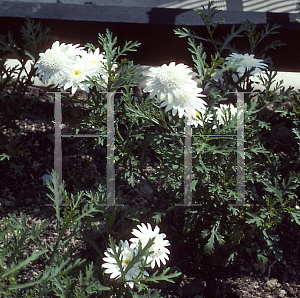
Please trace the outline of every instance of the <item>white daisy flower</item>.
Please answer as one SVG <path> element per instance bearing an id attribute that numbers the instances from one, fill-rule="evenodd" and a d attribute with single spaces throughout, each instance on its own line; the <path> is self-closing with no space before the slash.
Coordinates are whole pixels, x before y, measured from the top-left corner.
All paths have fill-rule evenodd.
<path id="1" fill-rule="evenodd" d="M 105 73 L 103 67 L 105 63 L 106 65 L 107 60 L 104 58 L 103 54 L 100 54 L 100 50 L 98 47 L 93 53 L 89 48 L 88 52 L 84 52 L 81 54 L 82 60 L 82 62 L 87 64 L 90 67 L 96 71 L 94 72 L 101 73 Z"/>
<path id="2" fill-rule="evenodd" d="M 224 104 L 220 104 L 220 107 L 214 107 L 214 108 L 216 111 L 217 119 L 220 125 L 224 124 L 225 122 L 229 122 L 231 119 L 232 118 L 236 116 L 237 112 L 237 108 L 235 107 L 230 103 L 229 105 Z M 212 128 L 216 128 L 215 124 Z"/>
<path id="3" fill-rule="evenodd" d="M 59 87 L 63 87 L 64 89 L 65 90 L 71 87 L 72 89 L 72 95 L 76 92 L 78 87 L 83 90 L 89 93 L 89 89 L 87 85 L 83 83 L 87 76 L 91 76 L 95 74 L 95 70 L 87 65 L 84 60 L 77 56 L 75 61 L 61 72 L 62 74 L 63 79 L 59 85 Z"/>
<path id="4" fill-rule="evenodd" d="M 39 53 L 40 58 L 36 63 L 37 68 L 36 73 L 39 77 L 45 83 L 49 81 L 53 83 L 56 81 L 54 80 L 61 81 L 61 71 L 66 67 L 74 62 L 76 56 L 81 54 L 84 48 L 78 48 L 79 45 L 65 44 L 64 43 L 60 45 L 59 40 L 53 43 L 51 48 L 46 50 L 45 53 Z"/>
<path id="5" fill-rule="evenodd" d="M 260 59 L 256 59 L 253 54 L 250 55 L 246 53 L 246 54 L 243 55 L 243 54 L 232 53 L 225 60 L 229 60 L 229 59 L 233 58 L 233 62 L 234 62 L 239 59 L 243 59 L 238 65 L 237 72 L 241 75 L 243 75 L 246 71 L 251 69 L 251 68 L 255 67 L 255 70 L 251 72 L 252 77 L 253 76 L 257 73 L 262 73 L 262 69 L 267 67 L 267 64 L 263 63 L 264 60 Z"/>
<path id="6" fill-rule="evenodd" d="M 180 91 L 178 95 L 178 96 L 173 98 L 173 102 L 170 103 L 166 101 L 164 101 L 160 104 L 160 108 L 166 106 L 165 112 L 166 110 L 166 112 L 172 109 L 172 115 L 174 116 L 178 113 L 179 118 L 183 118 L 183 115 L 191 117 L 193 116 L 196 117 L 196 113 L 197 113 L 196 109 L 202 111 L 206 109 L 205 104 L 206 106 L 206 102 L 200 98 L 198 97 L 205 97 L 205 95 L 198 94 L 203 91 L 202 90 L 201 88 L 196 88 L 192 89 L 188 89 Z"/>
<path id="7" fill-rule="evenodd" d="M 179 97 L 182 92 L 182 88 L 197 88 L 197 84 L 189 73 L 191 72 L 187 65 L 181 64 L 175 65 L 175 62 L 171 62 L 168 66 L 165 64 L 160 67 L 151 67 L 149 70 L 148 78 L 146 82 L 146 88 L 144 88 L 144 92 L 150 92 L 150 96 L 153 98 L 156 94 L 159 103 L 165 100 L 169 104 L 170 104 Z"/>
<path id="8" fill-rule="evenodd" d="M 82 63 L 86 64 L 86 66 L 90 67 L 91 70 L 93 70 L 92 76 L 95 75 L 101 75 L 105 82 L 106 83 L 101 85 L 105 88 L 107 86 L 108 80 L 108 75 L 104 68 L 104 66 L 107 62 L 102 53 L 100 55 L 100 50 L 98 47 L 93 53 L 89 48 L 88 52 L 83 52 L 85 53 L 81 55 L 82 57 Z M 89 87 L 92 85 L 88 84 L 86 85 Z"/>
<path id="9" fill-rule="evenodd" d="M 169 246 L 170 244 L 168 240 L 163 239 L 167 236 L 163 233 L 159 234 L 160 229 L 157 225 L 153 231 L 151 226 L 148 222 L 147 226 L 143 223 L 137 226 L 139 230 L 133 229 L 132 234 L 138 238 L 131 238 L 130 241 L 137 246 L 140 240 L 143 249 L 151 238 L 155 237 L 154 244 L 150 247 L 149 252 L 154 252 L 147 258 L 147 263 L 151 261 L 151 267 L 153 270 L 156 262 L 159 267 L 161 261 L 165 266 L 167 260 L 169 259 L 168 254 L 171 252 L 164 246 Z"/>
<path id="10" fill-rule="evenodd" d="M 111 274 L 110 277 L 112 279 L 117 279 L 121 277 L 121 273 L 120 269 L 117 264 L 115 259 L 107 252 L 103 253 L 107 256 L 102 259 L 107 263 L 105 263 L 101 266 L 104 268 L 108 268 L 104 271 L 104 273 Z M 135 245 L 131 244 L 130 247 L 127 240 L 123 242 L 124 241 L 120 240 L 122 245 L 120 257 L 122 258 L 122 267 L 124 271 L 128 265 L 135 255 L 136 251 Z M 129 270 L 125 276 L 125 280 L 131 280 L 135 278 L 140 274 L 140 270 L 139 266 L 141 266 L 140 262 L 136 263 L 135 263 L 133 267 Z M 133 282 L 128 282 L 124 285 L 128 285 L 127 284 L 132 288 L 133 288 L 134 284 Z M 144 276 L 149 276 L 148 272 L 144 271 Z M 113 253 L 112 249 L 108 248 L 109 252 Z M 117 253 L 119 248 L 117 245 L 116 248 Z"/>

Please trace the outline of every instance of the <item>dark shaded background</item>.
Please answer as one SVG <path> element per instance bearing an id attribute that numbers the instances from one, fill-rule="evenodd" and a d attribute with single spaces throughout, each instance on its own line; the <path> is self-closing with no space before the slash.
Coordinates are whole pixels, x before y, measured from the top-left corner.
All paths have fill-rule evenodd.
<path id="1" fill-rule="evenodd" d="M 127 41 L 139 41 L 141 44 L 137 52 L 128 52 L 127 57 L 136 64 L 147 65 L 160 65 L 174 61 L 177 63 L 184 63 L 193 66 L 191 54 L 188 50 L 188 38 L 180 38 L 174 34 L 173 29 L 183 27 L 163 24 L 143 24 L 92 22 L 86 21 L 76 21 L 41 19 L 34 20 L 40 22 L 44 28 L 49 26 L 54 37 L 44 50 L 50 47 L 52 43 L 56 40 L 67 43 L 79 43 L 83 45 L 87 43 L 93 43 L 97 48 L 98 44 L 98 33 L 105 33 L 107 27 L 118 39 L 118 45 L 122 45 Z M 300 49 L 298 40 L 300 36 L 300 24 L 296 23 L 290 23 L 284 18 L 284 14 L 277 14 L 267 13 L 268 21 L 272 24 L 281 20 L 283 24 L 278 34 L 267 37 L 263 43 L 259 46 L 258 50 L 263 49 L 263 45 L 270 43 L 274 39 L 278 39 L 287 44 L 275 50 L 271 48 L 267 54 L 272 57 L 278 71 L 285 71 L 300 72 Z M 20 29 L 26 19 L 22 18 L 1 17 L 0 20 L 0 34 L 5 35 L 11 30 L 17 42 L 20 37 Z M 234 39 L 234 43 L 240 53 L 249 52 L 250 49 L 248 39 L 246 37 Z M 222 25 L 216 30 L 215 37 L 221 39 L 230 32 L 232 25 Z M 189 26 L 190 29 L 195 31 L 198 36 L 207 37 L 207 29 L 203 26 Z M 208 57 L 214 53 L 212 45 L 204 41 L 204 47 Z M 264 28 L 264 25 L 257 25 L 258 30 Z M 223 52 L 224 58 L 231 52 Z"/>

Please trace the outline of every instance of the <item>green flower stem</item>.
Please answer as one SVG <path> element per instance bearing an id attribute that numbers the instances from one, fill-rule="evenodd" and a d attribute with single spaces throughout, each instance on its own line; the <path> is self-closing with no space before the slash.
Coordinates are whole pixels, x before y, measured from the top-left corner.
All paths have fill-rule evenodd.
<path id="1" fill-rule="evenodd" d="M 27 90 L 31 83 L 31 80 L 33 76 L 34 70 L 34 68 L 33 68 L 30 70 L 29 75 L 25 67 L 24 68 L 24 69 L 26 72 L 28 78 L 25 83 L 25 86 L 24 86 L 22 94 L 21 93 L 21 98 L 24 98 L 26 90 Z"/>
<path id="2" fill-rule="evenodd" d="M 212 43 L 216 51 L 216 52 L 220 52 L 219 51 L 215 42 L 213 38 L 213 31 L 210 30 L 210 25 L 208 21 L 205 25 L 206 25 L 209 35 L 210 38 L 207 40 L 211 43 Z"/>
<path id="3" fill-rule="evenodd" d="M 229 86 L 226 74 L 225 73 L 224 71 L 223 73 L 223 77 L 228 91 L 229 89 L 230 91 Z"/>
<path id="4" fill-rule="evenodd" d="M 16 80 L 11 94 L 14 95 L 15 93 L 16 88 L 18 83 L 19 82 L 22 71 L 25 69 L 25 65 L 24 61 L 22 61 L 21 66 L 21 68 L 18 74 L 18 76 Z"/>
<path id="5" fill-rule="evenodd" d="M 213 44 L 214 47 L 216 52 L 220 54 L 216 44 L 213 38 L 213 33 L 210 29 L 210 27 L 209 23 L 207 24 L 206 25 L 210 38 L 209 37 L 208 41 Z M 230 91 L 229 87 L 229 84 L 228 83 L 226 74 L 223 71 L 223 77 L 228 91 L 229 89 Z"/>
<path id="6" fill-rule="evenodd" d="M 117 136 L 122 143 L 124 143 L 124 140 L 120 133 L 119 132 L 117 124 L 115 127 L 115 131 Z"/>

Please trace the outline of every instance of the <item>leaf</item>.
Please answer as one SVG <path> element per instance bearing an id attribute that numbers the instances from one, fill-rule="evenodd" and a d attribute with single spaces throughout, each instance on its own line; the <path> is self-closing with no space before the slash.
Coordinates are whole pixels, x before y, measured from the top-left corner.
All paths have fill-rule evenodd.
<path id="1" fill-rule="evenodd" d="M 235 32 L 235 25 L 233 25 L 231 29 L 231 33 L 229 35 L 228 33 L 226 39 L 224 36 L 223 41 L 216 40 L 216 44 L 221 45 L 222 45 L 220 49 L 219 48 L 219 53 L 222 53 L 223 50 L 227 49 L 233 52 L 237 52 L 236 48 L 230 46 L 229 44 L 232 40 L 233 38 L 237 37 L 241 37 L 244 35 L 240 35 L 238 34 L 245 30 L 245 28 L 244 26 L 240 26 Z"/>
<path id="2" fill-rule="evenodd" d="M 181 29 L 183 30 L 179 29 L 174 29 L 174 33 L 177 35 L 179 35 L 179 38 L 187 37 L 201 40 L 206 41 L 210 41 L 202 37 L 197 36 L 195 32 L 196 31 L 192 31 L 192 34 L 190 30 L 191 29 L 183 28 Z"/>
<path id="3" fill-rule="evenodd" d="M 151 276 L 146 278 L 146 281 L 151 281 L 157 283 L 160 281 L 165 281 L 173 283 L 175 282 L 170 278 L 174 278 L 179 276 L 182 274 L 179 272 L 175 272 L 168 275 L 165 274 L 170 270 L 169 266 L 168 268 L 164 269 L 162 273 L 161 274 L 157 276 L 158 270 Z"/>
<path id="4" fill-rule="evenodd" d="M 42 255 L 49 250 L 44 250 L 40 252 L 33 251 L 31 255 L 32 256 L 27 257 L 24 261 L 21 262 L 9 269 L 1 273 L 1 278 L 5 277 L 14 273 L 15 272 L 16 272 L 28 265 L 29 263 L 34 261 L 36 260 Z"/>
<path id="5" fill-rule="evenodd" d="M 25 23 L 26 24 L 21 27 L 22 38 L 24 42 L 24 46 L 23 47 L 26 55 L 30 57 L 33 61 L 34 64 L 36 62 L 35 61 L 39 59 L 39 53 L 42 46 L 49 41 L 50 37 L 51 37 L 50 32 L 51 32 L 50 28 L 45 28 L 47 29 L 43 30 L 40 22 L 36 24 L 34 22 L 30 17 L 27 17 Z"/>
<path id="6" fill-rule="evenodd" d="M 204 250 L 206 254 L 212 254 L 215 250 L 214 246 L 215 238 L 216 238 L 220 245 L 224 245 L 225 244 L 224 237 L 218 231 L 220 223 L 220 221 L 217 221 L 213 226 L 213 227 L 211 231 L 207 230 L 202 231 L 202 238 L 204 238 L 210 235 L 210 237 L 208 240 L 208 241 L 204 247 Z"/>
<path id="7" fill-rule="evenodd" d="M 257 256 L 258 262 L 260 262 L 264 264 L 265 266 L 267 264 L 268 260 L 269 259 L 262 254 L 258 254 Z"/>
<path id="8" fill-rule="evenodd" d="M 162 215 L 165 215 L 165 213 L 160 212 L 156 212 L 154 213 L 156 214 L 151 217 L 155 220 L 156 224 L 160 223 L 161 221 Z"/>
<path id="9" fill-rule="evenodd" d="M 257 227 L 262 226 L 264 225 L 264 220 L 265 222 L 264 218 L 267 216 L 264 213 L 259 216 L 255 214 L 252 214 L 248 212 L 245 213 L 252 218 L 248 219 L 247 219 L 244 221 L 248 224 L 256 223 Z M 267 210 L 264 208 L 262 208 L 262 212 L 264 212 Z"/>
<path id="10" fill-rule="evenodd" d="M 197 69 L 199 78 L 201 82 L 202 82 L 205 76 L 205 61 L 207 56 L 205 52 L 203 50 L 203 46 L 201 42 L 200 45 L 196 47 L 195 42 L 193 39 L 189 38 L 188 41 L 188 42 L 191 47 L 189 50 L 193 54 L 192 56 L 196 69 Z"/>
<path id="11" fill-rule="evenodd" d="M 291 221 L 295 221 L 299 226 L 300 224 L 300 210 L 296 210 L 292 211 L 289 211 L 290 214 L 292 218 L 291 217 Z"/>
<path id="12" fill-rule="evenodd" d="M 8 159 L 9 160 L 11 156 L 8 155 L 4 153 L 3 152 L 0 156 L 0 161 L 5 160 L 3 159 Z"/>
<path id="13" fill-rule="evenodd" d="M 282 183 L 280 186 L 277 179 L 275 177 L 275 186 L 272 185 L 271 182 L 267 181 L 262 181 L 262 182 L 265 186 L 265 190 L 269 192 L 274 194 L 278 199 L 282 206 L 283 204 L 283 198 L 286 194 L 287 195 L 289 200 L 297 196 L 294 191 L 298 188 L 298 184 L 294 182 L 295 178 L 295 176 L 294 175 L 290 175 L 287 183 L 286 181 L 286 177 L 282 179 Z"/>
<path id="14" fill-rule="evenodd" d="M 8 36 L 7 34 L 8 39 L 8 43 L 6 42 L 5 37 L 6 36 L 0 35 L 0 51 L 4 52 L 8 52 L 9 53 L 13 56 L 17 57 L 19 61 L 21 59 L 19 51 L 20 49 L 15 42 L 13 38 L 13 36 L 11 32 L 8 32 Z"/>
<path id="15" fill-rule="evenodd" d="M 292 131 L 296 134 L 296 138 L 300 141 L 300 135 L 299 131 L 295 128 L 292 128 Z M 297 143 L 300 144 L 300 142 Z"/>

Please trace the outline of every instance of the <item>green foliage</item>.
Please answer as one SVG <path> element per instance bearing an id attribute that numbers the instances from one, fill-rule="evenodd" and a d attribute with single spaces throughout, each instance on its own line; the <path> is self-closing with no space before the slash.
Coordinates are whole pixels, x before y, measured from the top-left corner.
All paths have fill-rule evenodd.
<path id="1" fill-rule="evenodd" d="M 246 31 L 245 35 L 248 37 L 250 44 L 250 53 L 254 53 L 256 48 L 261 41 L 267 37 L 267 36 L 272 35 L 279 33 L 279 32 L 274 30 L 281 28 L 280 27 L 280 25 L 274 24 L 269 30 L 269 24 L 266 25 L 265 30 L 264 29 L 260 32 L 256 33 L 255 31 L 256 29 L 256 25 L 252 24 L 251 24 L 249 20 L 246 21 L 242 23 L 244 26 L 244 30 Z M 261 51 L 257 54 L 261 55 L 261 54 L 269 49 L 276 49 L 276 47 L 279 47 L 286 44 L 278 40 L 272 40 L 272 42 L 268 45 Z"/>
<path id="2" fill-rule="evenodd" d="M 25 93 L 28 89 L 28 87 L 33 85 L 33 78 L 35 74 L 35 63 L 38 59 L 41 49 L 50 38 L 50 28 L 43 30 L 40 23 L 35 24 L 29 17 L 25 20 L 25 25 L 21 27 L 23 43 L 19 45 L 16 43 L 11 32 L 6 36 L 0 36 L 0 154 L 3 167 L 9 167 L 11 171 L 15 171 L 11 176 L 15 176 L 23 177 L 22 169 L 18 164 L 20 157 L 31 153 L 22 149 L 21 141 L 16 121 L 25 118 L 26 111 L 39 99 L 37 98 L 32 99 L 28 102 L 25 98 Z M 19 65 L 12 67 L 7 67 L 6 63 L 8 57 L 12 57 L 18 60 Z M 29 71 L 24 67 L 30 58 L 32 60 L 31 67 Z M 7 136 L 4 132 L 10 130 L 11 135 Z"/>
<path id="3" fill-rule="evenodd" d="M 3 221 L 0 233 L 0 292 L 8 297 L 19 297 L 18 290 L 25 297 L 160 297 L 160 291 L 150 291 L 148 282 L 172 281 L 179 273 L 168 274 L 169 267 L 148 277 L 140 275 L 134 280 L 136 287 L 132 290 L 125 287 L 125 275 L 143 256 L 147 255 L 153 239 L 142 249 L 140 242 L 138 252 L 124 271 L 121 261 L 121 244 L 115 245 L 122 237 L 127 237 L 133 221 L 137 222 L 146 216 L 157 223 L 164 221 L 165 214 L 180 216 L 181 222 L 176 223 L 181 227 L 180 234 L 184 242 L 179 244 L 189 248 L 194 262 L 208 261 L 217 266 L 228 266 L 234 263 L 238 255 L 237 246 L 249 246 L 259 262 L 267 263 L 270 254 L 280 261 L 282 253 L 275 227 L 286 217 L 300 225 L 299 196 L 300 177 L 299 173 L 300 115 L 299 94 L 291 87 L 284 89 L 282 80 L 273 87 L 277 74 L 270 59 L 265 57 L 267 51 L 282 45 L 280 41 L 273 41 L 262 49 L 262 40 L 275 33 L 279 26 L 267 27 L 260 32 L 248 20 L 236 29 L 234 25 L 229 33 L 221 40 L 215 40 L 214 34 L 224 20 L 212 21 L 218 12 L 212 1 L 203 12 L 196 10 L 202 19 L 208 31 L 209 39 L 200 37 L 186 28 L 174 30 L 179 37 L 188 37 L 188 43 L 201 88 L 217 88 L 206 96 L 207 110 L 203 119 L 207 119 L 208 112 L 213 115 L 213 121 L 193 129 L 192 146 L 192 203 L 198 206 L 177 207 L 184 201 L 184 169 L 185 120 L 164 111 L 153 97 L 135 98 L 133 89 L 141 78 L 138 72 L 139 68 L 122 56 L 128 51 L 135 51 L 139 42 L 126 42 L 123 47 L 116 46 L 117 40 L 108 29 L 105 35 L 99 34 L 99 42 L 105 52 L 107 83 L 101 75 L 87 78 L 86 83 L 91 85 L 88 100 L 84 102 L 65 95 L 63 99 L 66 103 L 82 103 L 86 110 L 70 108 L 77 120 L 71 121 L 71 133 L 94 126 L 101 136 L 94 145 L 105 145 L 107 118 L 107 98 L 105 92 L 115 92 L 115 156 L 116 180 L 127 181 L 133 188 L 140 179 L 149 185 L 160 202 L 155 212 L 107 205 L 107 191 L 101 183 L 97 192 L 80 191 L 75 195 L 68 196 L 64 184 L 58 186 L 58 179 L 52 171 L 52 184 L 48 183 L 48 187 L 51 192 L 48 196 L 53 202 L 57 224 L 57 236 L 54 242 L 48 245 L 41 243 L 38 236 L 45 231 L 47 223 L 43 222 L 40 227 L 26 225 L 25 215 L 21 213 L 21 221 L 14 215 L 9 214 L 9 219 Z M 12 99 L 12 105 L 7 104 L 5 112 L 0 112 L 1 133 L 7 128 L 17 128 L 11 123 L 16 115 L 21 115 L 23 107 L 20 97 L 31 83 L 34 67 L 23 79 L 20 74 L 24 69 L 26 55 L 36 62 L 40 46 L 47 38 L 48 31 L 42 32 L 41 26 L 28 21 L 21 31 L 24 38 L 24 47 L 17 46 L 10 32 L 6 38 L 0 37 L 0 51 L 20 57 L 21 66 L 10 69 L 5 68 L 6 55 L 2 57 L 0 62 L 0 98 L 2 106 Z M 225 101 L 237 102 L 233 91 L 250 92 L 244 96 L 244 116 L 245 204 L 241 206 L 235 205 L 237 198 L 236 162 L 237 158 L 237 117 L 223 116 L 224 124 L 219 125 L 214 108 Z M 243 37 L 249 42 L 249 53 L 260 55 L 271 67 L 257 78 L 265 91 L 256 93 L 250 69 L 241 76 L 237 76 L 236 68 L 240 61 L 225 60 L 225 51 L 237 51 L 233 43 L 234 39 Z M 121 278 L 115 282 L 108 281 L 102 270 L 97 270 L 95 264 L 74 255 L 76 248 L 70 240 L 74 236 L 91 245 L 97 253 L 98 259 L 102 259 L 104 247 L 110 247 L 121 273 Z M 273 129 L 282 127 L 288 120 L 299 146 L 291 149 L 288 157 L 276 154 L 280 140 L 271 144 L 266 139 Z M 1 160 L 21 175 L 22 171 L 16 167 L 18 158 L 28 152 L 17 144 L 19 140 L 17 135 L 8 139 L 3 135 Z M 49 267 L 31 282 L 24 284 L 18 283 L 20 271 L 30 263 L 44 256 Z M 144 170 L 150 156 L 160 165 L 153 174 Z M 196 44 L 198 40 L 211 43 L 215 50 L 209 61 L 203 43 Z M 282 100 L 294 98 L 293 108 L 289 112 L 281 107 Z M 33 241 L 39 248 L 40 252 L 32 252 L 24 261 L 23 256 Z M 105 232 L 96 225 L 98 221 L 105 222 Z M 102 238 L 103 247 L 95 240 L 95 235 Z M 260 189 L 260 195 L 253 194 L 256 187 Z M 257 236 L 258 242 L 252 243 L 252 236 Z M 148 264 L 142 262 L 141 273 Z M 91 49 L 96 49 L 92 44 L 86 44 Z M 12 89 L 12 93 L 6 92 L 8 87 Z M 124 203 L 119 197 L 117 203 Z M 221 74 L 223 79 L 216 79 Z"/>
<path id="4" fill-rule="evenodd" d="M 132 61 L 129 61 L 125 58 L 118 61 L 121 56 L 126 56 L 126 52 L 131 51 L 136 51 L 136 47 L 138 47 L 141 43 L 129 41 L 125 43 L 125 44 L 121 50 L 121 46 L 115 47 L 117 41 L 117 37 L 113 37 L 111 32 L 107 28 L 106 35 L 99 33 L 99 43 L 103 48 L 103 55 L 107 62 L 104 66 L 104 70 L 108 75 L 108 80 L 107 85 L 103 78 L 95 77 L 91 80 L 88 76 L 89 81 L 92 85 L 97 87 L 103 91 L 107 92 L 111 92 L 116 91 L 121 88 L 125 86 L 135 86 L 139 84 L 137 80 L 141 78 L 141 75 L 137 77 L 136 71 L 141 67 L 137 66 L 134 66 Z M 95 49 L 94 45 L 88 44 L 86 46 L 92 49 Z M 106 84 L 104 89 L 102 84 Z"/>
<path id="5" fill-rule="evenodd" d="M 222 246 L 228 253 L 228 261 L 224 263 L 226 266 L 234 261 L 235 255 L 230 252 L 237 244 L 245 243 L 249 236 L 259 230 L 268 249 L 257 249 L 258 260 L 266 261 L 268 253 L 274 253 L 277 259 L 280 259 L 280 252 L 274 243 L 278 240 L 274 235 L 267 234 L 267 229 L 272 233 L 272 228 L 280 222 L 284 214 L 289 214 L 294 220 L 298 220 L 297 212 L 294 208 L 296 199 L 295 190 L 299 188 L 299 180 L 295 179 L 294 170 L 289 177 L 281 177 L 279 174 L 284 164 L 292 166 L 291 160 L 296 161 L 297 153 L 288 161 L 283 162 L 282 158 L 274 155 L 264 147 L 262 140 L 264 134 L 271 130 L 270 121 L 290 119 L 298 130 L 299 128 L 299 118 L 296 111 L 299 101 L 295 100 L 292 113 L 281 109 L 279 105 L 283 99 L 298 98 L 292 87 L 285 90 L 282 86 L 282 81 L 271 87 L 275 80 L 277 73 L 271 64 L 270 71 L 266 71 L 266 76 L 259 76 L 260 83 L 266 89 L 258 95 L 258 100 L 253 99 L 253 95 L 245 96 L 245 107 L 244 111 L 245 127 L 245 153 L 246 203 L 251 203 L 254 198 L 249 189 L 258 184 L 264 186 L 264 195 L 260 206 L 255 206 L 251 212 L 245 212 L 241 206 L 240 210 L 229 205 L 229 201 L 235 198 L 235 191 L 236 185 L 234 177 L 236 160 L 234 144 L 236 140 L 225 140 L 201 137 L 193 138 L 193 164 L 195 168 L 194 175 L 196 199 L 193 203 L 199 203 L 198 213 L 188 208 L 185 212 L 185 224 L 183 229 L 187 234 L 195 249 L 216 256 Z M 249 53 L 255 53 L 260 45 L 262 40 L 269 36 L 277 33 L 278 25 L 272 27 L 266 26 L 265 30 L 257 32 L 256 27 L 247 20 L 236 32 L 233 26 L 231 32 L 223 41 L 215 40 L 213 35 L 218 26 L 223 20 L 212 22 L 212 18 L 217 14 L 218 10 L 210 2 L 207 9 L 203 7 L 203 12 L 197 11 L 207 28 L 209 39 L 198 36 L 186 28 L 173 30 L 180 37 L 188 37 L 188 42 L 197 73 L 200 80 L 200 87 L 212 86 L 219 90 L 216 94 L 210 93 L 207 98 L 207 102 L 213 106 L 235 88 L 239 91 L 253 91 L 250 72 L 246 73 L 236 81 L 231 80 L 234 70 L 234 66 L 228 69 L 222 69 L 224 65 L 220 54 L 226 49 L 234 52 L 238 52 L 231 43 L 234 38 L 241 37 L 240 33 L 244 33 L 250 43 Z M 213 44 L 216 51 L 215 57 L 211 56 L 211 67 L 206 61 L 207 56 L 201 43 L 197 46 L 195 40 L 207 41 Z M 269 49 L 284 45 L 279 41 L 272 40 L 270 44 L 261 49 L 258 55 L 262 55 Z M 232 126 L 228 125 L 218 129 L 218 134 L 228 133 Z M 207 134 L 212 134 L 217 132 L 204 125 L 201 131 Z M 223 81 L 212 79 L 217 72 L 223 74 Z M 271 111 L 266 107 L 275 103 L 275 110 Z M 264 170 L 266 163 L 270 163 L 272 170 Z M 198 260 L 204 258 L 203 253 L 196 253 Z M 271 63 L 271 58 L 265 58 L 265 61 Z M 213 258 L 216 263 L 221 261 L 217 258 Z M 248 224 L 255 224 L 250 230 Z M 197 134 L 194 128 L 193 137 Z"/>
<path id="6" fill-rule="evenodd" d="M 161 290 L 155 290 L 155 291 L 151 293 L 151 289 L 150 291 L 148 288 L 147 293 L 143 294 L 133 293 L 132 298 L 161 298 L 162 296 L 160 294 Z"/>
<path id="7" fill-rule="evenodd" d="M 45 244 L 41 243 L 39 235 L 45 232 L 48 223 L 45 221 L 38 227 L 33 221 L 31 229 L 26 223 L 26 216 L 21 212 L 21 221 L 19 221 L 16 215 L 9 214 L 9 218 L 0 223 L 4 226 L 0 233 L 1 248 L 0 252 L 1 258 L 1 293 L 14 297 L 18 290 L 26 289 L 26 297 L 90 297 L 95 294 L 100 294 L 104 291 L 110 290 L 110 288 L 102 285 L 96 276 L 93 262 L 86 266 L 86 260 L 78 257 L 74 257 L 73 253 L 75 249 L 69 240 L 74 236 L 82 236 L 83 240 L 87 238 L 87 229 L 94 223 L 88 220 L 96 216 L 95 221 L 99 219 L 99 213 L 104 214 L 108 207 L 99 207 L 98 203 L 94 197 L 87 193 L 87 197 L 93 198 L 82 207 L 84 192 L 78 193 L 77 198 L 67 196 L 63 185 L 58 187 L 58 179 L 53 171 L 52 173 L 52 185 L 48 182 L 47 184 L 54 196 L 48 195 L 50 199 L 54 202 L 54 207 L 56 211 L 57 227 L 57 238 L 55 243 L 51 243 L 45 250 Z M 21 269 L 25 268 L 28 264 L 39 259 L 41 256 L 45 256 L 48 261 L 48 268 L 45 268 L 43 274 L 36 276 L 34 281 L 23 284 L 17 284 L 17 279 Z M 41 251 L 39 252 L 34 252 L 24 260 L 21 259 L 24 252 L 28 251 L 31 242 L 35 243 Z M 63 195 L 67 206 L 61 210 L 60 191 Z M 61 251 L 63 244 L 68 248 L 63 254 Z M 73 231 L 66 235 L 68 229 Z M 99 197 L 100 193 L 95 197 Z M 8 235 L 12 233 L 12 237 Z"/>
<path id="8" fill-rule="evenodd" d="M 160 281 L 166 281 L 174 283 L 174 281 L 170 278 L 175 278 L 179 276 L 180 276 L 181 273 L 177 272 L 173 273 L 167 275 L 167 274 L 170 269 L 171 268 L 165 268 L 161 274 L 157 276 L 158 271 L 154 271 L 156 272 L 150 277 L 148 277 L 147 276 L 146 281 L 149 281 L 157 283 Z"/>
<path id="9" fill-rule="evenodd" d="M 209 38 L 207 39 L 196 35 L 196 33 L 187 28 L 175 29 L 173 32 L 181 38 L 188 37 L 189 45 L 193 47 L 189 49 L 194 55 L 192 57 L 199 75 L 202 87 L 203 88 L 208 84 L 222 91 L 232 91 L 236 90 L 240 92 L 245 91 L 252 91 L 252 85 L 250 79 L 250 74 L 253 69 L 248 71 L 236 82 L 232 79 L 232 69 L 241 61 L 236 61 L 233 65 L 230 60 L 229 60 L 225 68 L 224 59 L 221 55 L 226 50 L 232 53 L 239 53 L 232 41 L 236 38 L 246 37 L 245 42 L 250 42 L 248 54 L 255 54 L 256 59 L 261 57 L 266 63 L 273 65 L 270 57 L 265 57 L 265 52 L 270 49 L 275 49 L 285 44 L 278 40 L 271 40 L 271 43 L 266 46 L 257 53 L 257 46 L 267 37 L 278 33 L 276 29 L 280 28 L 280 25 L 275 24 L 270 28 L 268 23 L 261 32 L 257 32 L 256 25 L 251 24 L 249 20 L 244 21 L 240 27 L 235 32 L 235 25 L 232 26 L 230 34 L 229 34 L 221 40 L 215 39 L 213 35 L 218 27 L 224 20 L 223 18 L 213 22 L 213 18 L 217 15 L 219 11 L 214 5 L 214 1 L 209 1 L 208 8 L 203 7 L 203 12 L 196 9 L 195 10 L 201 17 L 208 31 Z M 211 65 L 210 68 L 206 62 L 206 55 L 201 41 L 198 47 L 196 44 L 195 39 L 211 43 L 214 47 L 215 51 L 215 56 L 211 56 Z M 215 77 L 222 74 L 224 83 L 213 81 Z M 241 86 L 241 82 L 245 83 Z M 206 69 L 203 68 L 205 64 Z"/>

